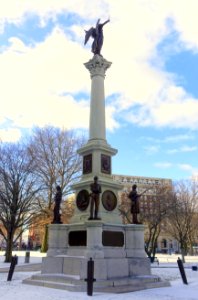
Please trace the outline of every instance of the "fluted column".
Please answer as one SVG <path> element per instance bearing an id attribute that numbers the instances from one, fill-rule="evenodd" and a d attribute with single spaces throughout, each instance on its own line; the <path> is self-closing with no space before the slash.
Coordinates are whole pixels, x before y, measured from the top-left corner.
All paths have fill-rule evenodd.
<path id="1" fill-rule="evenodd" d="M 105 111 L 105 100 L 104 83 L 105 73 L 107 69 L 111 66 L 111 62 L 109 62 L 99 55 L 94 55 L 94 57 L 86 63 L 84 64 L 87 69 L 89 70 L 91 78 L 91 99 L 90 108 L 89 131 L 89 139 L 92 140 L 106 140 L 106 134 Z"/>

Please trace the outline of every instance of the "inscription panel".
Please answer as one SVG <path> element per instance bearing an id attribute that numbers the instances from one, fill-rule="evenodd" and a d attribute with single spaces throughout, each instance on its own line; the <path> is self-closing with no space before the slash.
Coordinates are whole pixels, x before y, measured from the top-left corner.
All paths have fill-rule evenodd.
<path id="1" fill-rule="evenodd" d="M 73 231 L 69 232 L 69 245 L 72 246 L 86 246 L 87 244 L 87 232 L 85 231 Z"/>
<path id="2" fill-rule="evenodd" d="M 103 231 L 102 234 L 102 242 L 103 246 L 116 247 L 123 247 L 124 245 L 124 236 L 123 232 L 117 231 Z"/>
<path id="3" fill-rule="evenodd" d="M 101 171 L 102 173 L 111 174 L 111 157 L 107 155 L 101 154 Z"/>
<path id="4" fill-rule="evenodd" d="M 92 172 L 92 154 L 88 154 L 90 155 L 85 155 L 83 158 L 83 174 L 88 174 Z"/>

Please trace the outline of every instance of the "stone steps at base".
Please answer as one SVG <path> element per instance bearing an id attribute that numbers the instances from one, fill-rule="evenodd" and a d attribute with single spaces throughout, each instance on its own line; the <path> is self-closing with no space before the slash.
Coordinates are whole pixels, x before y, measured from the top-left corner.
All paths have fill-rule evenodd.
<path id="1" fill-rule="evenodd" d="M 138 276 L 140 277 L 128 278 L 120 278 L 108 280 L 99 280 L 94 283 L 93 288 L 94 292 L 120 293 L 136 291 L 145 289 L 165 287 L 170 286 L 169 282 L 161 281 L 158 277 L 154 276 Z M 23 280 L 23 284 L 28 284 L 46 287 L 71 291 L 80 292 L 87 292 L 87 284 L 85 281 L 81 280 L 68 276 L 55 275 L 51 276 L 52 275 L 34 275 L 30 278 Z"/>

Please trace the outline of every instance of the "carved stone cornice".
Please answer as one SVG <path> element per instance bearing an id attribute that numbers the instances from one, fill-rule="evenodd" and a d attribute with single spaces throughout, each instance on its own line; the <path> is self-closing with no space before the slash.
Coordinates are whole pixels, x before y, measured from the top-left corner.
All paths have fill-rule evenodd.
<path id="1" fill-rule="evenodd" d="M 105 73 L 107 69 L 111 66 L 112 63 L 108 61 L 101 56 L 96 54 L 93 58 L 86 63 L 84 63 L 85 67 L 89 70 L 91 77 L 99 75 L 100 76 L 105 77 Z"/>

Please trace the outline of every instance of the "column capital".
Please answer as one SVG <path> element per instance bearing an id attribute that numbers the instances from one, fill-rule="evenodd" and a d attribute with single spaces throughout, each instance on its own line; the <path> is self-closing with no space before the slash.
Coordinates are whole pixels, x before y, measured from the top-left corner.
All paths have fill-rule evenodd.
<path id="1" fill-rule="evenodd" d="M 111 66 L 112 63 L 108 61 L 101 56 L 96 54 L 96 55 L 86 63 L 84 63 L 85 67 L 90 71 L 91 78 L 92 77 L 97 75 L 105 77 L 105 73 L 107 69 Z"/>

